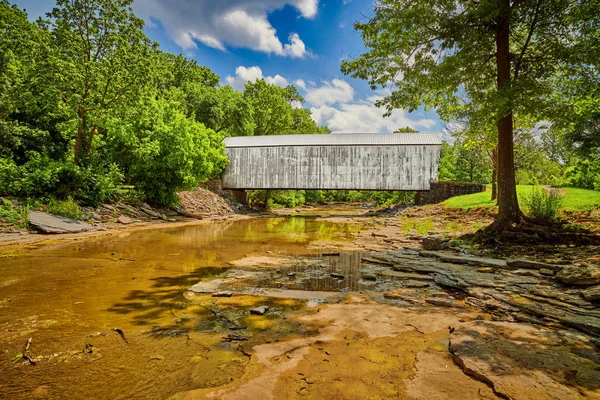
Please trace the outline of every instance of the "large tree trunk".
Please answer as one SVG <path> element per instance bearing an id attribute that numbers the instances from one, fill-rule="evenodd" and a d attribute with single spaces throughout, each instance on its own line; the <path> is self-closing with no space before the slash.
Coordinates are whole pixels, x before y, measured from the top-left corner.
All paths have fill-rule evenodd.
<path id="1" fill-rule="evenodd" d="M 498 163 L 498 214 L 493 226 L 501 231 L 510 224 L 519 221 L 521 216 L 516 190 L 514 162 L 513 121 L 512 104 L 508 98 L 508 107 L 502 109 L 498 123 Z M 510 0 L 503 0 L 501 12 L 496 30 L 496 44 L 497 52 L 496 56 L 497 68 L 497 85 L 500 92 L 509 88 L 511 76 L 510 43 Z"/>

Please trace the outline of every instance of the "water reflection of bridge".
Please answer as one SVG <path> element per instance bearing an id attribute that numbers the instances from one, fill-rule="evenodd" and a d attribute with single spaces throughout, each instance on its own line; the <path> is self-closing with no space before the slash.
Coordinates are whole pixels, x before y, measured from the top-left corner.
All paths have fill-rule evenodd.
<path id="1" fill-rule="evenodd" d="M 263 287 L 282 288 L 293 290 L 324 291 L 337 291 L 347 289 L 353 291 L 357 291 L 363 288 L 360 283 L 361 275 L 361 253 L 357 252 L 350 253 L 327 253 L 314 255 L 315 261 L 322 260 L 324 262 L 306 263 L 302 263 L 285 269 L 282 273 L 285 274 L 291 272 L 295 273 L 299 277 L 291 276 L 289 282 L 276 278 L 264 280 L 258 284 Z"/>

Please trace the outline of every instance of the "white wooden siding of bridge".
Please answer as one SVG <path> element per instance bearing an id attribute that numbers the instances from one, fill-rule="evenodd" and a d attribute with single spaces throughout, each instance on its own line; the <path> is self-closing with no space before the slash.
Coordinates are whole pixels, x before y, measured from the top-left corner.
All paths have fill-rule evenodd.
<path id="1" fill-rule="evenodd" d="M 429 190 L 431 181 L 436 180 L 441 142 L 438 134 L 419 134 L 339 134 L 317 135 L 293 135 L 226 138 L 225 145 L 230 162 L 223 177 L 223 187 L 230 189 L 320 189 L 393 190 L 416 191 Z"/>

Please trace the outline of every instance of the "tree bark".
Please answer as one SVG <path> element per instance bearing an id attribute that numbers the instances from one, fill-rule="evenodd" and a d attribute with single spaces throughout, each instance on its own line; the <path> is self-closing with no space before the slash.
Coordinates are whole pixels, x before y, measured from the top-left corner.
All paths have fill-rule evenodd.
<path id="1" fill-rule="evenodd" d="M 491 199 L 492 201 L 497 200 L 497 169 L 498 171 L 497 165 L 498 161 L 497 152 L 497 148 L 493 148 L 495 149 L 492 152 L 492 185 L 492 190 Z"/>
<path id="2" fill-rule="evenodd" d="M 498 176 L 498 214 L 493 225 L 501 230 L 513 222 L 519 222 L 521 215 L 516 190 L 514 162 L 513 117 L 511 101 L 509 97 L 506 102 L 507 106 L 500 111 L 498 123 L 498 164 L 497 168 Z M 496 43 L 497 83 L 498 91 L 505 96 L 512 96 L 505 91 L 510 89 L 511 80 L 510 35 L 510 19 L 511 13 L 510 0 L 502 0 L 502 8 L 496 29 L 495 36 Z"/>
<path id="3" fill-rule="evenodd" d="M 85 109 L 82 105 L 79 110 L 79 117 L 78 126 L 75 144 L 74 153 L 74 161 L 75 165 L 80 165 L 80 158 L 81 152 L 83 145 L 84 134 L 85 126 L 84 127 L 85 121 Z"/>

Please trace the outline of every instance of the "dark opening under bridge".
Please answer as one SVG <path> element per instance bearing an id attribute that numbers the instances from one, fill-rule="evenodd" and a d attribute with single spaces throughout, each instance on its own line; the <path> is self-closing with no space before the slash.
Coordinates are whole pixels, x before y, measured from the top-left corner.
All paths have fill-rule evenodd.
<path id="1" fill-rule="evenodd" d="M 235 137 L 226 138 L 224 142 L 230 162 L 223 175 L 223 188 L 236 190 L 259 189 L 386 190 L 395 191 L 425 191 L 430 189 L 430 182 L 437 179 L 437 175 L 441 144 L 440 133 L 392 133 L 364 134 L 324 134 Z"/>

